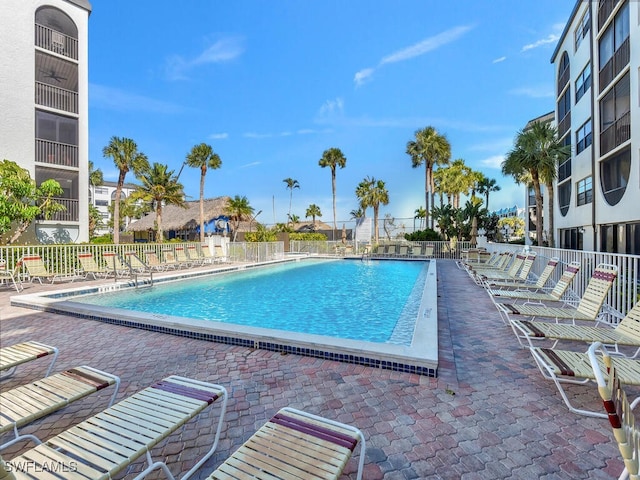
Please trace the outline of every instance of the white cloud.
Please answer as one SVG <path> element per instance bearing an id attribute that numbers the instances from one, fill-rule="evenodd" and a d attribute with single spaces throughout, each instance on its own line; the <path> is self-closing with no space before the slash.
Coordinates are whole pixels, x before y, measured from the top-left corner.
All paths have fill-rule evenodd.
<path id="1" fill-rule="evenodd" d="M 267 138 L 271 138 L 273 135 L 269 133 L 263 134 L 258 133 L 254 132 L 245 132 L 247 133 L 243 133 L 243 137 L 248 138 L 258 139 Z"/>
<path id="2" fill-rule="evenodd" d="M 248 168 L 260 165 L 262 163 L 257 161 L 256 162 L 252 162 L 244 165 L 242 165 L 238 168 Z"/>
<path id="3" fill-rule="evenodd" d="M 354 82 L 358 87 L 362 85 L 367 81 L 369 80 L 375 70 L 372 68 L 366 68 L 364 69 L 359 71 L 355 74 L 354 78 Z"/>
<path id="4" fill-rule="evenodd" d="M 500 63 L 506 60 L 507 58 L 506 56 L 502 56 L 502 57 L 497 58 L 492 61 L 493 64 Z"/>
<path id="5" fill-rule="evenodd" d="M 225 132 L 226 133 L 218 133 L 210 134 L 209 137 L 211 139 L 227 139 L 229 136 L 229 134 Z"/>
<path id="6" fill-rule="evenodd" d="M 100 108 L 119 111 L 140 111 L 156 113 L 171 114 L 185 111 L 185 108 L 178 105 L 129 92 L 106 86 L 94 84 L 89 84 L 89 90 L 90 104 L 92 108 Z"/>
<path id="7" fill-rule="evenodd" d="M 179 55 L 174 55 L 168 58 L 166 62 L 166 72 L 168 80 L 185 80 L 189 71 L 196 67 L 209 64 L 226 62 L 235 59 L 244 52 L 243 39 L 239 37 L 227 37 L 219 40 L 206 48 L 205 50 L 195 57 L 190 59 Z"/>
<path id="8" fill-rule="evenodd" d="M 505 158 L 504 155 L 495 155 L 480 161 L 480 164 L 488 168 L 492 168 L 499 169 L 501 168 L 501 165 Z"/>
<path id="9" fill-rule="evenodd" d="M 510 90 L 508 94 L 519 96 L 524 96 L 534 98 L 554 98 L 554 93 L 552 87 L 544 86 L 538 86 L 536 87 L 522 87 Z"/>
<path id="10" fill-rule="evenodd" d="M 426 39 L 411 46 L 400 50 L 385 57 L 380 61 L 380 65 L 402 61 L 417 57 L 443 46 L 456 40 L 469 31 L 473 27 L 467 26 L 458 26 Z"/>
<path id="11" fill-rule="evenodd" d="M 359 71 L 354 75 L 354 82 L 357 88 L 370 80 L 376 69 L 384 65 L 404 61 L 420 56 L 437 49 L 456 40 L 473 28 L 470 26 L 457 26 L 421 41 L 415 44 L 387 55 L 380 60 L 376 68 L 366 68 Z"/>
<path id="12" fill-rule="evenodd" d="M 336 99 L 330 100 L 325 101 L 323 105 L 320 108 L 318 116 L 322 117 L 329 117 L 338 115 L 342 115 L 344 108 L 344 102 L 342 98 L 338 97 Z"/>
<path id="13" fill-rule="evenodd" d="M 526 45 L 522 47 L 521 52 L 523 52 L 537 48 L 545 45 L 552 44 L 556 44 L 559 39 L 561 35 L 553 33 L 547 36 L 547 37 Z"/>

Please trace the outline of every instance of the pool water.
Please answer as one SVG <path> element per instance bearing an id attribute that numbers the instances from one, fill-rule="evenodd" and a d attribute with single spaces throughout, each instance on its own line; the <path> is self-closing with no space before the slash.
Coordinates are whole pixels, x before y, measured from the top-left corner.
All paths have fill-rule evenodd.
<path id="1" fill-rule="evenodd" d="M 378 261 L 365 262 L 345 260 L 332 261 L 310 260 L 285 264 L 155 285 L 153 287 L 75 297 L 74 301 L 91 304 L 157 314 L 330 336 L 372 342 L 410 345 L 428 268 L 428 262 Z"/>

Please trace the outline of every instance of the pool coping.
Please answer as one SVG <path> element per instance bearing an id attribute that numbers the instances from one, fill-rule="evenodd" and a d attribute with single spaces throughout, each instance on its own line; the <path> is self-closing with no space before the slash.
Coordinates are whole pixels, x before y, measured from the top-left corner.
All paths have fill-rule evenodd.
<path id="1" fill-rule="evenodd" d="M 437 261 L 430 260 L 411 345 L 399 345 L 384 343 L 377 343 L 281 330 L 222 323 L 212 326 L 212 322 L 165 315 L 144 313 L 80 303 L 66 299 L 79 294 L 103 292 L 135 287 L 134 282 L 128 279 L 106 284 L 11 296 L 11 305 L 47 312 L 62 314 L 124 326 L 219 343 L 238 345 L 245 347 L 320 358 L 428 376 L 437 377 L 438 359 L 437 282 Z M 159 283 L 257 268 L 284 262 L 304 262 L 304 258 L 297 257 L 259 263 L 228 265 L 206 270 L 192 271 L 185 270 L 155 278 L 154 282 Z"/>

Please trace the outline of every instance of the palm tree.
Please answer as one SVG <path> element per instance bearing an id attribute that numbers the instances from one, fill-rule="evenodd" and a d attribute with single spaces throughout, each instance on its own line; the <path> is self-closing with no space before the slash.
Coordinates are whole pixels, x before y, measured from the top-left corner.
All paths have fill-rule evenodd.
<path id="1" fill-rule="evenodd" d="M 222 163 L 218 154 L 214 152 L 212 147 L 204 143 L 194 146 L 186 157 L 185 163 L 189 166 L 195 168 L 199 168 L 201 173 L 200 178 L 200 219 L 200 240 L 203 244 L 205 240 L 204 221 L 204 196 L 205 178 L 208 168 L 215 169 L 219 169 Z"/>
<path id="2" fill-rule="evenodd" d="M 113 224 L 113 238 L 114 244 L 119 244 L 120 222 L 120 206 L 121 194 L 127 172 L 132 171 L 137 177 L 143 172 L 149 170 L 149 163 L 146 155 L 138 150 L 137 144 L 132 139 L 113 136 L 107 146 L 103 148 L 103 156 L 106 158 L 111 158 L 119 172 L 114 201 Z"/>
<path id="3" fill-rule="evenodd" d="M 353 219 L 359 219 L 365 216 L 365 214 L 364 210 L 361 205 L 359 208 L 351 211 L 350 214 L 350 218 Z"/>
<path id="4" fill-rule="evenodd" d="M 89 160 L 88 164 L 89 184 L 94 187 L 97 186 L 102 185 L 104 181 L 103 172 L 99 168 L 95 170 L 95 166 L 93 162 Z"/>
<path id="5" fill-rule="evenodd" d="M 142 185 L 131 194 L 130 199 L 135 200 L 141 200 L 150 204 L 155 209 L 156 217 L 156 241 L 163 244 L 164 236 L 162 224 L 162 219 L 163 207 L 166 205 L 174 205 L 186 207 L 183 185 L 178 182 L 173 170 L 168 170 L 168 166 L 160 163 L 154 162 L 152 166 L 140 176 Z"/>
<path id="6" fill-rule="evenodd" d="M 374 237 L 375 243 L 378 243 L 379 238 L 378 225 L 379 204 L 387 205 L 389 202 L 389 196 L 383 181 L 377 180 L 373 177 L 366 177 L 358 186 L 356 189 L 356 195 L 364 209 L 371 207 L 373 208 L 374 216 Z"/>
<path id="7" fill-rule="evenodd" d="M 254 208 L 250 206 L 249 202 L 246 196 L 242 196 L 236 195 L 233 199 L 229 198 L 227 204 L 225 211 L 229 215 L 234 233 L 233 239 L 234 243 L 236 241 L 239 225 L 242 220 L 252 216 L 254 211 Z"/>
<path id="8" fill-rule="evenodd" d="M 423 223 L 426 216 L 426 210 L 421 206 L 414 211 L 415 215 L 414 216 L 414 231 L 415 229 L 415 219 L 419 219 L 420 221 L 419 226 L 421 230 L 423 227 Z"/>
<path id="9" fill-rule="evenodd" d="M 432 207 L 434 194 L 433 169 L 434 165 L 443 165 L 448 163 L 451 155 L 451 147 L 445 135 L 438 134 L 434 127 L 430 126 L 415 132 L 415 140 L 407 142 L 406 153 L 411 157 L 413 169 L 425 164 L 425 202 L 427 214 L 426 221 L 428 226 L 433 229 L 433 219 L 429 219 L 429 212 Z"/>
<path id="10" fill-rule="evenodd" d="M 305 214 L 305 218 L 313 217 L 312 218 L 312 223 L 313 229 L 315 232 L 316 228 L 316 217 L 322 217 L 322 213 L 320 207 L 315 204 L 311 204 L 307 209 Z"/>
<path id="11" fill-rule="evenodd" d="M 346 165 L 346 158 L 339 148 L 331 148 L 324 151 L 322 157 L 319 161 L 319 165 L 322 167 L 330 167 L 331 171 L 332 184 L 333 206 L 333 232 L 334 236 L 337 228 L 336 223 L 336 167 L 344 168 Z"/>
<path id="12" fill-rule="evenodd" d="M 478 188 L 477 189 L 478 193 L 485 196 L 485 208 L 489 209 L 489 196 L 491 192 L 496 192 L 501 190 L 501 187 L 497 183 L 496 179 L 484 177 L 478 184 Z"/>
<path id="13" fill-rule="evenodd" d="M 290 191 L 290 202 L 288 214 L 287 219 L 288 217 L 288 221 L 292 222 L 291 218 L 292 198 L 293 189 L 298 188 L 299 190 L 300 186 L 297 180 L 291 178 L 287 178 L 282 181 L 287 184 L 286 185 L 286 189 L 287 187 Z"/>

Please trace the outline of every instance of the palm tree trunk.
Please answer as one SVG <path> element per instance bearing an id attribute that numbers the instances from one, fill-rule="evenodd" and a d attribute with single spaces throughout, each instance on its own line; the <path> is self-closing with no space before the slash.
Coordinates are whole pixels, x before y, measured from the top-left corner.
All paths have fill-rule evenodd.
<path id="1" fill-rule="evenodd" d="M 430 193 L 431 177 L 431 173 L 428 163 L 425 166 L 425 207 L 426 211 L 425 224 L 428 228 L 433 228 L 433 220 L 430 214 Z"/>
<path id="2" fill-rule="evenodd" d="M 205 239 L 204 224 L 204 198 L 205 176 L 204 168 L 201 172 L 200 187 L 200 203 L 199 207 L 200 211 L 200 243 L 204 243 Z"/>
<path id="3" fill-rule="evenodd" d="M 335 232 L 337 228 L 336 225 L 336 178 L 335 167 L 333 167 L 332 170 L 332 185 L 333 207 L 333 225 L 332 240 L 335 240 Z"/>
<path id="4" fill-rule="evenodd" d="M 543 239 L 542 235 L 543 229 L 543 203 L 538 172 L 535 170 L 531 172 L 533 189 L 534 189 L 536 204 L 536 231 L 537 245 L 542 247 L 543 243 Z"/>
<path id="5" fill-rule="evenodd" d="M 120 204 L 121 194 L 123 186 L 126 173 L 124 170 L 120 170 L 115 195 L 115 202 L 113 212 L 113 240 L 115 245 L 119 244 L 120 216 Z"/>
<path id="6" fill-rule="evenodd" d="M 162 208 L 161 203 L 158 203 L 158 206 L 156 210 L 157 232 L 158 237 L 157 242 L 158 243 L 163 243 L 163 239 L 164 239 L 163 235 L 162 220 Z"/>
<path id="7" fill-rule="evenodd" d="M 376 244 L 377 244 L 379 240 L 378 223 L 378 214 L 379 206 L 375 205 L 373 206 L 374 218 L 374 239 Z"/>
<path id="8" fill-rule="evenodd" d="M 548 243 L 550 248 L 555 248 L 554 227 L 554 193 L 553 184 L 546 183 L 545 186 L 547 191 L 547 195 L 548 205 L 547 204 L 548 212 L 548 226 L 549 224 Z"/>

